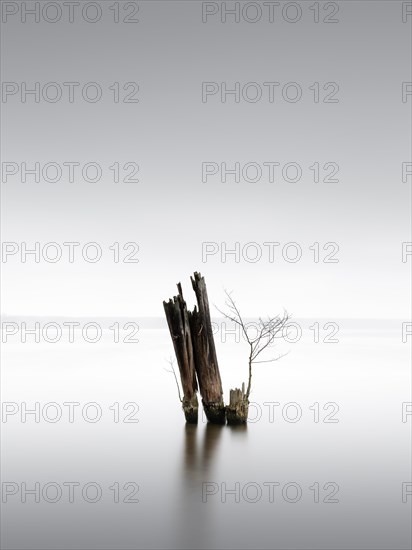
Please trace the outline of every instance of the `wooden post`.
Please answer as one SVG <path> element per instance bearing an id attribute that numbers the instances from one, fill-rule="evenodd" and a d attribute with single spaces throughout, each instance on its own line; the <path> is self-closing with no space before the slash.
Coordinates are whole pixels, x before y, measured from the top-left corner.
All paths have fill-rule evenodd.
<path id="1" fill-rule="evenodd" d="M 183 391 L 182 406 L 187 423 L 197 423 L 198 419 L 198 401 L 196 392 L 198 388 L 197 384 L 192 342 L 189 320 L 189 313 L 184 300 L 180 283 L 177 285 L 179 294 L 163 304 L 178 364 Z"/>
<path id="2" fill-rule="evenodd" d="M 198 305 L 198 309 L 195 307 L 193 312 L 189 313 L 189 320 L 193 346 L 195 367 L 198 380 L 200 393 L 202 397 L 202 401 L 207 419 L 213 423 L 224 424 L 226 420 L 226 413 L 223 400 L 223 393 L 211 323 L 208 299 L 206 287 L 204 279 L 200 273 L 194 272 L 194 278 L 191 277 L 192 285 L 196 295 Z"/>
<path id="3" fill-rule="evenodd" d="M 242 385 L 242 389 L 238 389 L 230 390 L 230 400 L 229 404 L 226 408 L 226 412 L 228 424 L 233 425 L 247 423 L 249 402 L 248 398 L 245 393 L 244 382 Z"/>

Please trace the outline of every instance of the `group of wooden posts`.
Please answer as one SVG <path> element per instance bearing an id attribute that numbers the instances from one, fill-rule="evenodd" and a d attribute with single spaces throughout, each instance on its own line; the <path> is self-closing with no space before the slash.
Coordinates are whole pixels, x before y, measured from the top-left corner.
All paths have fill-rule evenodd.
<path id="1" fill-rule="evenodd" d="M 242 384 L 242 389 L 230 390 L 230 401 L 228 406 L 224 405 L 222 384 L 218 364 L 212 329 L 207 292 L 204 278 L 197 271 L 191 279 L 193 289 L 196 295 L 197 304 L 192 311 L 188 310 L 183 295 L 180 282 L 178 286 L 178 295 L 163 304 L 170 332 L 179 369 L 183 392 L 182 405 L 187 423 L 198 423 L 198 406 L 197 391 L 199 390 L 206 416 L 209 422 L 223 425 L 226 421 L 230 424 L 239 424 L 247 421 L 248 409 L 249 402 Z"/>

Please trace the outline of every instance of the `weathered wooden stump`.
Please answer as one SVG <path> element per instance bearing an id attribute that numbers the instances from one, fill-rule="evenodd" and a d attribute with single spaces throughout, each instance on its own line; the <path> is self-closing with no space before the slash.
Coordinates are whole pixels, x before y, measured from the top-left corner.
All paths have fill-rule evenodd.
<path id="1" fill-rule="evenodd" d="M 194 278 L 191 278 L 193 288 L 197 299 L 198 309 L 195 307 L 193 312 L 189 313 L 189 320 L 191 332 L 194 355 L 195 368 L 199 384 L 199 388 L 206 416 L 209 422 L 220 424 L 224 424 L 226 420 L 226 412 L 223 400 L 223 392 L 212 329 L 207 291 L 204 279 L 200 273 L 194 272 Z"/>
<path id="2" fill-rule="evenodd" d="M 230 390 L 230 400 L 229 404 L 226 408 L 226 412 L 227 420 L 228 424 L 233 425 L 242 424 L 247 422 L 249 402 L 248 398 L 245 393 L 244 384 L 242 384 L 242 389 L 238 389 Z"/>
<path id="3" fill-rule="evenodd" d="M 179 294 L 163 304 L 178 364 L 183 391 L 182 406 L 187 423 L 198 423 L 198 401 L 196 392 L 198 388 L 193 353 L 193 349 L 189 319 L 189 314 L 186 304 L 184 300 L 180 283 L 177 285 Z"/>
<path id="4" fill-rule="evenodd" d="M 223 393 L 211 323 L 208 299 L 205 282 L 200 273 L 195 272 L 191 279 L 193 288 L 195 292 L 198 306 L 194 308 L 193 312 L 187 309 L 183 296 L 180 282 L 177 286 L 180 293 L 168 302 L 163 302 L 166 316 L 179 368 L 184 395 L 181 401 L 187 422 L 196 423 L 198 416 L 198 404 L 196 392 L 199 387 L 206 416 L 209 422 L 223 425 L 226 421 L 226 411 L 223 400 Z"/>

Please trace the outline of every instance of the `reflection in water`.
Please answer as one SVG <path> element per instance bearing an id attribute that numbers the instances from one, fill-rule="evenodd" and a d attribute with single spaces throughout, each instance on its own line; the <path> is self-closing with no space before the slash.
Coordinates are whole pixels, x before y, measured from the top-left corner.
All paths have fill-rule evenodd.
<path id="1" fill-rule="evenodd" d="M 230 434 L 231 438 L 238 438 L 247 436 L 247 424 L 236 425 L 232 426 L 224 426 L 207 423 L 203 431 L 203 441 L 200 445 L 197 440 L 197 433 L 203 429 L 191 424 L 186 424 L 184 428 L 183 459 L 183 483 L 189 479 L 201 479 L 206 480 L 208 474 L 213 471 L 213 466 L 216 461 L 220 444 L 224 433 Z"/>
<path id="2" fill-rule="evenodd" d="M 217 452 L 217 451 L 224 427 L 220 425 L 213 424 L 207 423 L 204 432 L 203 445 L 201 451 L 201 457 L 202 459 L 201 464 L 202 474 L 208 474 L 212 470 L 213 460 Z"/>
<path id="3" fill-rule="evenodd" d="M 183 454 L 184 462 L 184 470 L 191 471 L 194 469 L 195 465 L 197 452 L 196 447 L 197 425 L 191 424 L 186 423 L 184 429 L 185 432 L 184 437 L 184 450 Z"/>
<path id="4" fill-rule="evenodd" d="M 232 436 L 237 438 L 244 437 L 247 435 L 247 429 L 248 423 L 243 423 L 245 424 L 234 425 L 228 426 Z"/>
<path id="5" fill-rule="evenodd" d="M 181 482 L 188 497 L 188 491 L 194 492 L 202 488 L 202 483 L 209 480 L 209 476 L 212 472 L 214 460 L 216 456 L 224 427 L 220 425 L 216 425 L 207 423 L 203 431 L 202 441 L 199 445 L 198 438 L 198 432 L 203 430 L 192 424 L 186 424 L 184 428 L 183 449 L 183 466 Z"/>
<path id="6" fill-rule="evenodd" d="M 222 450 L 222 442 L 234 438 L 245 437 L 247 433 L 247 425 L 231 426 L 224 426 L 207 423 L 204 428 L 189 424 L 184 425 L 183 442 L 183 457 L 181 475 L 178 480 L 179 486 L 177 493 L 177 504 L 174 511 L 178 516 L 175 521 L 176 548 L 214 548 L 216 543 L 214 537 L 217 531 L 214 518 L 216 513 L 216 502 L 203 503 L 203 482 L 215 482 L 219 483 L 223 480 L 216 474 L 216 467 L 219 463 L 219 454 Z"/>

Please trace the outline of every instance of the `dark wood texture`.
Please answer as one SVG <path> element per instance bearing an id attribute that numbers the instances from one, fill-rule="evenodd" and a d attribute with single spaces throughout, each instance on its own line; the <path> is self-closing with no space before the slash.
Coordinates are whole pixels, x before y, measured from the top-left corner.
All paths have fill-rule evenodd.
<path id="1" fill-rule="evenodd" d="M 184 300 L 180 283 L 177 285 L 179 294 L 168 301 L 163 303 L 179 369 L 183 392 L 182 405 L 187 422 L 192 423 L 197 423 L 198 419 L 198 401 L 196 392 L 198 388 L 196 377 L 195 365 L 193 353 L 193 349 L 189 319 L 189 314 L 186 304 Z"/>
<path id="2" fill-rule="evenodd" d="M 200 393 L 202 397 L 202 401 L 207 418 L 210 422 L 223 424 L 226 420 L 222 386 L 212 329 L 209 306 L 207 291 L 205 281 L 200 273 L 195 272 L 193 278 L 191 278 L 193 288 L 195 292 L 197 300 L 198 308 L 194 308 L 193 312 L 189 313 L 189 318 L 193 347 L 195 367 L 198 380 Z"/>

